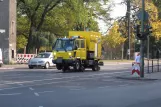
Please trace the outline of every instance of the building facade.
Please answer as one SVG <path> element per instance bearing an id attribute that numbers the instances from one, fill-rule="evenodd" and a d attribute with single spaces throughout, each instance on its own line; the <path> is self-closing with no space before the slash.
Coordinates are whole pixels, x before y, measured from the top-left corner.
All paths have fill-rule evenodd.
<path id="1" fill-rule="evenodd" d="M 3 53 L 3 62 L 6 63 L 11 63 L 15 62 L 16 58 L 16 0 L 2 0 L 0 3 L 0 29 L 6 30 L 5 31 L 4 33 L 0 32 L 0 48 L 2 49 Z"/>

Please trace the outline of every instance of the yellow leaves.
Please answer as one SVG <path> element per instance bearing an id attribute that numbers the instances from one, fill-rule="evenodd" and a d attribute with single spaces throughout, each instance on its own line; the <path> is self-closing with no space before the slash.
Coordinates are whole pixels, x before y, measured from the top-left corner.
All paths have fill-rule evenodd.
<path id="1" fill-rule="evenodd" d="M 151 25 L 153 29 L 152 28 L 153 32 L 153 34 L 157 40 L 158 39 L 161 37 L 161 29 L 160 31 L 161 25 L 161 21 L 159 19 L 158 21 L 152 22 L 151 21 Z"/>
<path id="2" fill-rule="evenodd" d="M 115 47 L 123 43 L 126 39 L 126 38 L 121 37 L 121 35 L 119 31 L 118 32 L 119 27 L 116 21 L 113 26 L 110 30 L 108 35 L 107 35 L 103 38 L 103 42 L 107 44 L 108 46 L 112 48 L 117 48 Z"/>
<path id="3" fill-rule="evenodd" d="M 149 17 L 151 21 L 158 20 L 158 10 L 156 6 L 151 2 L 147 2 L 149 1 L 145 2 L 145 10 L 148 12 L 149 16 Z"/>

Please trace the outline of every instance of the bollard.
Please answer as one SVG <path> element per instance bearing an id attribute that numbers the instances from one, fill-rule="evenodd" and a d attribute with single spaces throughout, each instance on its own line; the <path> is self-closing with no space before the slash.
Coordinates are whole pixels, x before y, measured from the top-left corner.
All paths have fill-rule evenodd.
<path id="1" fill-rule="evenodd" d="M 148 74 L 149 72 L 149 58 L 148 60 Z"/>
<path id="2" fill-rule="evenodd" d="M 153 71 L 153 58 L 152 60 L 152 73 Z"/>
<path id="3" fill-rule="evenodd" d="M 158 73 L 159 71 L 159 58 L 157 61 L 158 69 Z"/>

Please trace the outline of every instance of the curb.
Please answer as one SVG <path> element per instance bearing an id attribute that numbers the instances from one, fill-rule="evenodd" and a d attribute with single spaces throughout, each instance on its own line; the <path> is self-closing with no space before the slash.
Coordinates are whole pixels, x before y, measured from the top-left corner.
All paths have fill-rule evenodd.
<path id="1" fill-rule="evenodd" d="M 116 77 L 116 79 L 121 79 L 130 80 L 134 80 L 147 81 L 151 81 L 160 80 L 158 79 L 151 78 L 147 78 L 145 77 L 146 78 L 137 77 L 125 76 L 118 76 L 120 77 Z"/>

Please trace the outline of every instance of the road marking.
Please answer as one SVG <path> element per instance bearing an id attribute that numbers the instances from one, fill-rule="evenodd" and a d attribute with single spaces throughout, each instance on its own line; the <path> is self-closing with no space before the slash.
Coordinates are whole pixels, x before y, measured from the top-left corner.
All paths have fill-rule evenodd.
<path id="1" fill-rule="evenodd" d="M 19 84 L 17 85 L 23 86 L 23 84 Z"/>
<path id="2" fill-rule="evenodd" d="M 13 89 L 22 88 L 36 86 L 46 85 L 59 83 L 66 82 L 78 81 L 79 80 L 94 79 L 92 78 L 86 78 L 88 77 L 92 77 L 102 75 L 104 75 L 109 74 L 107 75 L 112 74 L 119 74 L 128 72 L 130 71 L 123 71 L 125 72 L 121 72 L 107 73 L 95 74 L 84 76 L 78 76 L 66 77 L 64 78 L 69 78 L 72 80 L 67 80 L 55 82 L 45 83 L 36 84 L 32 85 L 21 86 L 17 87 L 6 88 L 0 89 L 0 91 L 5 90 Z M 53 79 L 43 79 L 46 80 L 55 80 Z M 72 79 L 74 78 L 78 79 L 76 80 Z M 114 77 L 112 76 L 106 76 L 109 77 Z M 56 78 L 59 79 L 64 79 L 62 78 Z M 40 80 L 38 81 L 42 81 L 44 80 Z M 78 78 L 79 77 L 81 78 Z"/>
<path id="3" fill-rule="evenodd" d="M 56 92 L 54 91 L 45 91 L 41 92 L 37 92 L 38 94 L 49 93 Z"/>
<path id="4" fill-rule="evenodd" d="M 34 96 L 39 96 L 39 94 L 37 93 L 33 93 L 36 95 Z"/>
<path id="5" fill-rule="evenodd" d="M 92 74 L 93 75 L 89 74 L 91 75 L 79 76 L 74 76 L 68 77 L 56 78 L 46 79 L 36 80 L 28 81 L 16 82 L 6 83 L 9 84 L 16 84 L 21 83 L 19 84 L 29 83 L 38 82 L 45 81 L 54 80 L 67 79 L 80 78 L 84 77 L 82 78 L 89 77 L 100 76 L 105 75 L 118 74 L 126 73 L 127 72 L 131 72 L 129 71 L 123 71 L 119 72 L 106 73 Z M 4 84 L 0 84 L 1 85 L 6 85 Z"/>
<path id="6" fill-rule="evenodd" d="M 108 88 L 112 86 L 104 86 L 102 87 L 97 87 L 100 89 L 104 88 Z"/>
<path id="7" fill-rule="evenodd" d="M 68 90 L 74 91 L 81 90 L 85 90 L 87 88 L 73 88 Z"/>
<path id="8" fill-rule="evenodd" d="M 40 106 L 38 107 L 42 107 L 44 106 Z"/>
<path id="9" fill-rule="evenodd" d="M 8 96 L 19 95 L 23 93 L 12 93 L 10 94 L 0 94 L 0 96 Z"/>
<path id="10" fill-rule="evenodd" d="M 120 87 L 130 86 L 128 85 L 130 84 L 126 84 L 122 85 L 117 85 Z"/>
<path id="11" fill-rule="evenodd" d="M 28 88 L 32 91 L 35 90 L 31 87 Z"/>

